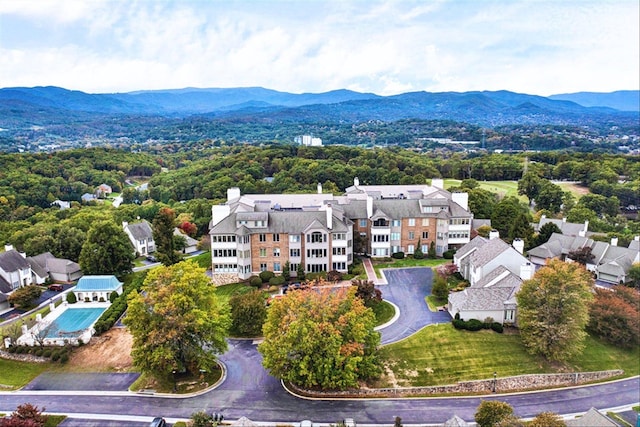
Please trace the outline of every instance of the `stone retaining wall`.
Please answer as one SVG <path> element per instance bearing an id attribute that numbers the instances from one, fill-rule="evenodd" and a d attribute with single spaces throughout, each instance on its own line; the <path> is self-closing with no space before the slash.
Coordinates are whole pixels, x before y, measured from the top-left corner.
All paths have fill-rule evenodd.
<path id="1" fill-rule="evenodd" d="M 50 362 L 51 360 L 48 358 L 41 357 L 30 354 L 21 354 L 11 353 L 1 350 L 0 351 L 0 358 L 19 361 L 25 362 L 40 363 Z"/>
<path id="2" fill-rule="evenodd" d="M 499 393 L 578 385 L 590 382 L 607 379 L 622 375 L 625 371 L 619 370 L 611 370 L 607 371 L 551 374 L 535 374 L 471 381 L 466 381 L 451 385 L 420 387 L 408 387 L 352 390 L 338 391 L 322 391 L 299 388 L 291 384 L 287 384 L 292 390 L 301 395 L 312 397 L 402 397 L 444 394 L 488 394 L 494 392 Z"/>

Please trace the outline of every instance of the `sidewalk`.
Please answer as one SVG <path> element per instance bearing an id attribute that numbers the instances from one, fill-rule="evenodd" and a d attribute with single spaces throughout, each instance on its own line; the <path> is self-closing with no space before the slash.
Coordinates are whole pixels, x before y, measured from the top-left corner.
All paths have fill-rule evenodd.
<path id="1" fill-rule="evenodd" d="M 376 285 L 384 285 L 388 284 L 383 272 L 382 274 L 383 278 L 377 278 L 375 270 L 373 266 L 370 258 L 363 258 L 363 265 L 367 274 L 368 280 L 373 282 Z"/>

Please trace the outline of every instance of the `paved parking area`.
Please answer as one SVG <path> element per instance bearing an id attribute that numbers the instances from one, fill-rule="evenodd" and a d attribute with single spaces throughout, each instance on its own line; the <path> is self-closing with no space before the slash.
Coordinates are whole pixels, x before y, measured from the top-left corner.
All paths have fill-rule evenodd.
<path id="1" fill-rule="evenodd" d="M 51 390 L 74 391 L 90 391 L 94 390 L 109 391 L 127 391 L 130 385 L 139 377 L 140 373 L 57 373 L 47 372 L 40 375 L 23 388 L 23 390 Z"/>

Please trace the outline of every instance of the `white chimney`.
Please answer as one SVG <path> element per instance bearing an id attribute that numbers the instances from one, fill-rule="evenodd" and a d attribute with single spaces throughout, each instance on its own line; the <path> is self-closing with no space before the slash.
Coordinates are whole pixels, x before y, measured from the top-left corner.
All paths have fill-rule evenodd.
<path id="1" fill-rule="evenodd" d="M 523 254 L 524 250 L 524 242 L 522 239 L 518 238 L 517 238 L 515 239 L 514 239 L 512 244 L 515 250 L 516 250 L 521 254 Z"/>
<path id="2" fill-rule="evenodd" d="M 640 241 L 640 235 L 636 236 L 634 238 L 635 241 Z"/>
<path id="3" fill-rule="evenodd" d="M 528 262 L 520 266 L 520 278 L 523 280 L 530 280 L 533 276 L 533 265 L 529 262 Z"/>
<path id="4" fill-rule="evenodd" d="M 332 221 L 333 217 L 332 206 L 331 204 L 327 204 L 326 209 L 326 219 L 327 227 L 330 231 L 332 228 Z"/>
<path id="5" fill-rule="evenodd" d="M 126 221 L 122 221 L 122 227 L 125 228 L 128 226 L 128 222 Z"/>
<path id="6" fill-rule="evenodd" d="M 566 223 L 567 220 L 566 217 L 563 217 L 562 220 L 563 223 Z"/>
<path id="7" fill-rule="evenodd" d="M 431 186 L 440 189 L 444 189 L 444 183 L 443 179 L 437 178 L 432 178 L 431 182 Z"/>
<path id="8" fill-rule="evenodd" d="M 353 181 L 355 187 L 357 188 L 359 185 L 359 181 L 358 177 L 355 177 Z"/>
<path id="9" fill-rule="evenodd" d="M 322 185 L 323 184 L 319 183 L 317 185 L 317 192 L 318 194 L 322 194 Z"/>
<path id="10" fill-rule="evenodd" d="M 540 222 L 542 222 L 545 218 L 546 220 L 546 214 L 542 214 L 540 218 Z"/>
<path id="11" fill-rule="evenodd" d="M 211 227 L 215 226 L 228 216 L 229 216 L 230 212 L 230 205 L 213 205 L 212 208 L 212 220 Z"/>
<path id="12" fill-rule="evenodd" d="M 13 246 L 14 245 L 9 244 L 5 244 L 5 251 L 10 251 L 14 249 Z"/>
<path id="13" fill-rule="evenodd" d="M 227 201 L 240 198 L 241 194 L 240 189 L 237 187 L 233 187 L 228 189 L 227 190 Z"/>
<path id="14" fill-rule="evenodd" d="M 584 231 L 586 235 L 587 230 L 588 232 L 589 220 L 585 220 L 584 227 Z"/>
<path id="15" fill-rule="evenodd" d="M 455 192 L 457 193 L 452 193 L 452 201 L 456 203 L 462 207 L 465 211 L 469 211 L 468 204 L 468 193 L 464 192 Z"/>
<path id="16" fill-rule="evenodd" d="M 367 217 L 367 218 L 371 218 L 373 215 L 373 197 L 369 195 L 367 195 L 366 203 Z"/>
<path id="17" fill-rule="evenodd" d="M 489 234 L 489 240 L 492 240 L 500 237 L 499 232 L 498 230 L 492 229 Z"/>
<path id="18" fill-rule="evenodd" d="M 616 237 L 612 237 L 611 240 L 611 246 L 617 246 L 618 244 L 618 238 Z"/>

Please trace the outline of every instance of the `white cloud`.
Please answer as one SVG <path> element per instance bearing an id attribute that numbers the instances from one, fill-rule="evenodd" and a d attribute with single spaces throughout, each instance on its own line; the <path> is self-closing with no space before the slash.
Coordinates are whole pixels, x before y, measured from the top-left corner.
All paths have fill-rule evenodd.
<path id="1" fill-rule="evenodd" d="M 207 87 L 260 86 L 291 92 L 315 92 L 346 88 L 386 95 L 415 90 L 443 91 L 490 90 L 504 89 L 539 94 L 587 90 L 604 91 L 638 88 L 639 6 L 637 0 L 603 1 L 599 0 L 549 1 L 524 0 L 462 1 L 292 1 L 142 1 L 6 0 L 0 3 L 0 50 L 4 62 L 0 70 L 0 87 L 15 86 L 55 85 L 92 92 L 169 88 L 192 86 Z"/>

